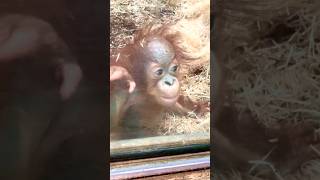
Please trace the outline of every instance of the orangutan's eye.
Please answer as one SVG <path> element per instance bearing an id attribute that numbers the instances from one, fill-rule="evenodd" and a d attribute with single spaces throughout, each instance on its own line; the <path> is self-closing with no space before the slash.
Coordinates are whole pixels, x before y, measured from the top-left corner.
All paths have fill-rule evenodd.
<path id="1" fill-rule="evenodd" d="M 164 72 L 163 69 L 160 68 L 156 70 L 155 73 L 156 76 L 161 76 L 163 73 Z"/>
<path id="2" fill-rule="evenodd" d="M 176 72 L 178 68 L 178 65 L 175 65 L 171 67 L 171 72 Z"/>

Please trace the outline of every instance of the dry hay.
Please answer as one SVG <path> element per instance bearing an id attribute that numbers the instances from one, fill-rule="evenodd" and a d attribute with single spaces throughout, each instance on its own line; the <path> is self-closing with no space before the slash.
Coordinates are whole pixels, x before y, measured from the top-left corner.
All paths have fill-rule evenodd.
<path id="1" fill-rule="evenodd" d="M 235 103 L 240 110 L 250 109 L 259 121 L 270 127 L 282 121 L 291 121 L 288 123 L 296 123 L 300 121 L 318 121 L 320 114 L 320 99 L 319 95 L 320 85 L 320 43 L 320 32 L 317 26 L 320 22 L 320 17 L 308 12 L 306 7 L 299 10 L 288 12 L 286 10 L 287 16 L 275 17 L 269 21 L 276 26 L 272 29 L 260 29 L 265 35 L 258 38 L 254 42 L 247 45 L 237 46 L 230 57 L 226 66 L 232 73 L 229 82 L 234 98 Z"/>
<path id="2" fill-rule="evenodd" d="M 171 0 L 167 1 L 147 0 L 111 0 L 111 21 L 110 48 L 122 47 L 133 40 L 133 35 L 136 30 L 148 24 L 167 24 L 172 23 L 171 30 L 180 32 L 183 36 L 182 42 L 187 46 L 183 47 L 195 57 L 200 57 L 194 62 L 183 66 L 182 71 L 185 75 L 183 79 L 182 93 L 189 96 L 192 100 L 199 101 L 210 101 L 210 65 L 209 61 L 210 51 L 209 43 L 210 25 L 209 27 L 210 19 L 210 0 Z M 183 116 L 172 114 L 165 115 L 163 124 L 159 127 L 154 127 L 162 134 L 180 134 L 198 132 L 209 132 L 210 124 L 210 112 L 203 117 L 197 117 L 191 113 L 187 116 Z"/>
<path id="3" fill-rule="evenodd" d="M 228 82 L 229 89 L 232 94 L 232 100 L 240 112 L 249 109 L 257 120 L 270 129 L 278 129 L 281 124 L 298 124 L 310 121 L 319 124 L 320 116 L 320 35 L 319 27 L 320 21 L 319 13 L 317 10 L 320 6 L 313 1 L 280 0 L 262 1 L 244 0 L 236 1 L 231 0 L 217 3 L 224 10 L 223 15 L 225 22 L 224 36 L 230 51 L 226 64 L 229 73 Z M 318 179 L 320 172 L 319 160 L 310 160 L 306 159 L 306 163 L 302 164 L 299 172 L 291 173 L 287 174 L 283 171 L 277 172 L 271 164 L 268 164 L 268 169 L 273 171 L 274 179 Z M 237 172 L 220 175 L 218 179 L 269 179 L 258 175 L 252 176 L 241 174 Z M 320 155 L 316 147 L 309 151 L 312 153 Z M 305 158 L 310 155 L 304 154 Z M 304 147 L 307 149 L 311 147 Z"/>
<path id="4" fill-rule="evenodd" d="M 110 15 L 111 19 L 110 26 L 110 47 L 122 47 L 126 45 L 131 39 L 135 31 L 145 25 L 151 23 L 157 24 L 174 22 L 174 18 L 180 16 L 175 13 L 177 8 L 176 6 L 169 6 L 165 1 L 149 0 L 112 0 L 110 4 Z"/>

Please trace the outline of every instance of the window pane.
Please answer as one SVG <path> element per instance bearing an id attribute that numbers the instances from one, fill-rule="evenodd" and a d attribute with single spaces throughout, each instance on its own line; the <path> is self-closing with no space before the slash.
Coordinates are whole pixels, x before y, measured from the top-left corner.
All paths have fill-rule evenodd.
<path id="1" fill-rule="evenodd" d="M 111 5 L 111 23 L 110 46 L 111 50 L 110 83 L 111 90 L 110 97 L 110 108 L 111 146 L 115 145 L 117 140 L 162 136 L 166 135 L 166 137 L 151 140 L 160 140 L 164 145 L 166 141 L 170 142 L 172 135 L 195 134 L 194 137 L 198 137 L 195 133 L 209 133 L 210 121 L 210 49 L 209 44 L 210 22 L 210 1 L 164 1 L 120 1 L 112 0 Z M 145 139 L 139 144 L 133 144 L 139 146 L 150 141 L 150 139 Z"/>

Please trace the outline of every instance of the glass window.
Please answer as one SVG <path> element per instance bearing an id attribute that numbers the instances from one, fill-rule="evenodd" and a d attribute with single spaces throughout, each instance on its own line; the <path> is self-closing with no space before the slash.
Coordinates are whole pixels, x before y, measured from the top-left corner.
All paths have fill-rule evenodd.
<path id="1" fill-rule="evenodd" d="M 132 157 L 142 157 L 149 153 L 155 155 L 166 150 L 171 153 L 176 149 L 183 153 L 197 149 L 204 151 L 209 149 L 210 133 L 210 48 L 209 42 L 210 35 L 210 1 L 145 1 L 141 0 L 135 1 L 120 1 L 112 0 L 110 10 L 111 17 L 110 52 L 111 59 L 110 64 L 110 110 L 111 156 L 113 160 Z"/>

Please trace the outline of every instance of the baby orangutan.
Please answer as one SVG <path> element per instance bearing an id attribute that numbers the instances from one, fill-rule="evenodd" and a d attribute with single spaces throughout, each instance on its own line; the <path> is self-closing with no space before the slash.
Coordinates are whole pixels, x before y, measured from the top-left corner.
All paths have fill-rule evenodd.
<path id="1" fill-rule="evenodd" d="M 167 27 L 165 26 L 159 28 L 147 27 L 138 32 L 135 37 L 134 42 L 121 49 L 117 49 L 113 52 L 117 57 L 111 58 L 110 77 L 111 85 L 110 97 L 111 111 L 111 137 L 115 134 L 116 138 L 130 138 L 156 134 L 151 129 L 156 127 L 157 123 L 161 120 L 161 116 L 163 112 L 170 111 L 186 114 L 193 111 L 199 114 L 209 111 L 208 105 L 193 102 L 187 97 L 180 96 L 180 64 L 192 59 L 179 45 L 179 34 L 171 34 L 167 32 Z M 129 89 L 127 86 L 128 84 L 123 81 L 115 81 L 121 77 L 129 81 Z M 132 87 L 135 90 L 132 92 Z"/>

